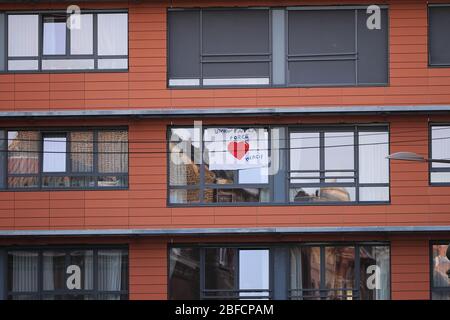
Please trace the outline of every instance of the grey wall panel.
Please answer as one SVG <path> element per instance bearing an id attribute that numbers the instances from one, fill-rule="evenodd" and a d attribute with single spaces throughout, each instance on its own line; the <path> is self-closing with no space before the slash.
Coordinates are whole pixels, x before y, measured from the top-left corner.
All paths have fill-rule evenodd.
<path id="1" fill-rule="evenodd" d="M 284 85 L 286 81 L 285 68 L 286 70 L 286 61 L 285 38 L 285 9 L 273 9 L 272 12 L 272 72 L 272 81 L 274 85 Z"/>
<path id="2" fill-rule="evenodd" d="M 7 160 L 7 134 L 5 130 L 0 130 L 0 188 L 5 188 L 6 186 L 6 176 Z"/>
<path id="3" fill-rule="evenodd" d="M 190 11 L 168 11 L 168 35 L 169 39 L 168 43 L 169 49 L 169 78 L 200 78 L 200 14 L 198 10 L 194 10 Z"/>
<path id="4" fill-rule="evenodd" d="M 369 15 L 367 15 L 365 10 L 358 10 L 358 83 L 362 84 L 381 83 L 388 83 L 388 63 L 389 59 L 388 54 L 388 37 L 389 33 L 388 26 L 388 13 L 386 9 L 382 9 L 381 12 L 381 29 L 375 29 L 371 30 L 367 28 L 366 22 Z"/>
<path id="5" fill-rule="evenodd" d="M 450 7 L 442 7 L 439 6 L 435 7 L 429 7 L 429 36 L 430 64 L 450 64 L 450 40 L 449 36 L 450 30 Z"/>
<path id="6" fill-rule="evenodd" d="M 0 13 L 0 71 L 6 70 L 5 69 L 6 63 L 6 34 L 5 15 Z"/>

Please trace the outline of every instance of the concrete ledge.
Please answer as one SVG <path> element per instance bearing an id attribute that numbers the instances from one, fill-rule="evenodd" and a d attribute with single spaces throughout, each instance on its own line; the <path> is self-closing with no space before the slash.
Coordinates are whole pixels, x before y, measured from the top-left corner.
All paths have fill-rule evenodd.
<path id="1" fill-rule="evenodd" d="M 138 236 L 192 236 L 237 235 L 279 235 L 302 234 L 322 234 L 345 233 L 421 233 L 450 232 L 450 225 L 448 226 L 381 226 L 359 227 L 278 227 L 256 228 L 193 228 L 171 229 L 106 229 L 84 230 L 0 230 L 0 238 L 27 237 L 92 237 L 125 236 L 129 237 Z"/>

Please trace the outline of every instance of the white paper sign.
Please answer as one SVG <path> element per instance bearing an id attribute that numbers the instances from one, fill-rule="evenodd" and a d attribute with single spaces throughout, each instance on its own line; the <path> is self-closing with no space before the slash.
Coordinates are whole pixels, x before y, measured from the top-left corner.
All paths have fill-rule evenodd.
<path id="1" fill-rule="evenodd" d="M 268 154 L 268 133 L 266 129 L 260 128 L 251 128 L 247 129 L 237 128 L 207 128 L 204 133 L 205 148 L 208 150 L 209 170 L 235 170 L 264 167 L 268 165 L 269 161 Z"/>

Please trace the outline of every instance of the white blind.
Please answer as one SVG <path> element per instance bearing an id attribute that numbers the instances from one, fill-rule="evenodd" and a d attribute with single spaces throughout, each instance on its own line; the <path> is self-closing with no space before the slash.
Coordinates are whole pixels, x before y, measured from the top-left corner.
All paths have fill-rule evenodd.
<path id="1" fill-rule="evenodd" d="M 81 14 L 80 17 L 80 29 L 74 29 L 76 28 L 71 29 L 71 41 L 70 39 L 71 47 L 71 54 L 78 55 L 88 55 L 93 54 L 93 14 Z"/>
<path id="2" fill-rule="evenodd" d="M 103 56 L 120 55 L 128 56 L 128 14 L 124 13 L 111 13 L 107 14 L 98 14 L 98 54 Z"/>
<path id="3" fill-rule="evenodd" d="M 33 15 L 8 15 L 8 55 L 11 57 L 34 57 L 38 55 L 38 29 L 39 19 L 38 15 Z"/>

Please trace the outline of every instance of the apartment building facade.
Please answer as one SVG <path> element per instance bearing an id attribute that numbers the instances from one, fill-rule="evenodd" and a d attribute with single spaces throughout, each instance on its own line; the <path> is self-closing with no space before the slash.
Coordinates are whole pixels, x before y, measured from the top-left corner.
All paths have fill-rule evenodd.
<path id="1" fill-rule="evenodd" d="M 162 1 L 158 0 L 116 1 L 43 1 L 0 1 L 0 299 L 339 299 L 346 300 L 413 299 L 450 299 L 450 285 L 446 252 L 450 239 L 450 167 L 448 163 L 387 160 L 389 153 L 413 152 L 430 159 L 447 160 L 450 156 L 450 2 L 413 0 L 364 1 Z"/>

